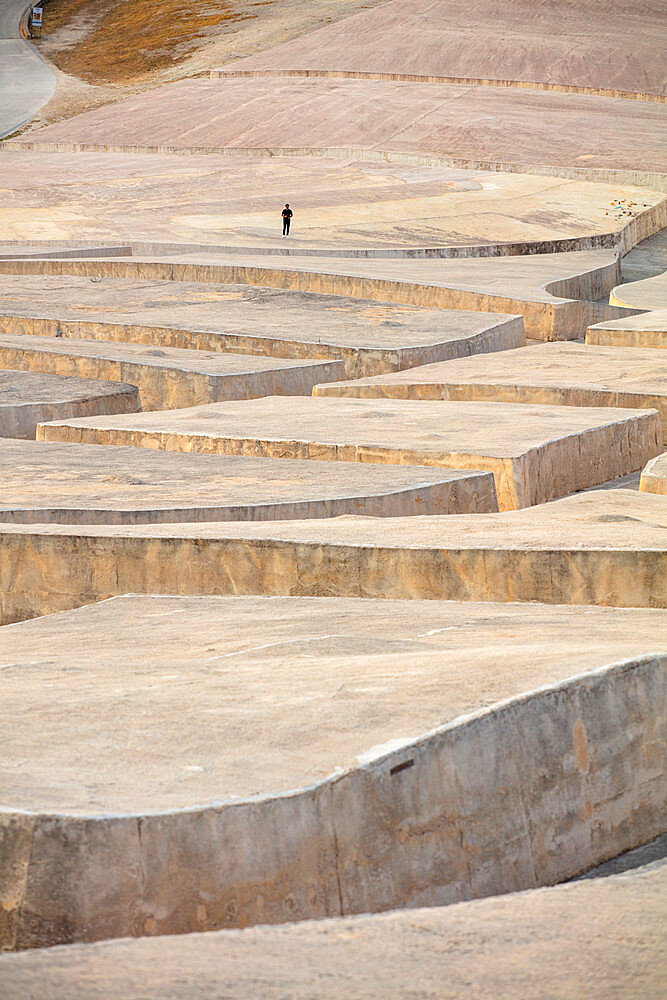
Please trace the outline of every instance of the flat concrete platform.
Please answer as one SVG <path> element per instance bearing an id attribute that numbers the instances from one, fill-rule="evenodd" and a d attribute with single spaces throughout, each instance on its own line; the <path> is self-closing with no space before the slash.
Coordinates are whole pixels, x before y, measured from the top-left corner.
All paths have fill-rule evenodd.
<path id="1" fill-rule="evenodd" d="M 319 396 L 438 400 L 468 400 L 572 406 L 650 408 L 657 409 L 661 416 L 663 435 L 667 440 L 667 364 L 652 352 L 563 342 L 536 345 L 517 350 L 508 350 L 496 355 L 436 363 L 400 372 L 314 387 L 313 394 Z"/>
<path id="2" fill-rule="evenodd" d="M 580 407 L 557 407 L 500 403 L 293 397 L 272 397 L 115 418 L 92 418 L 40 424 L 38 440 L 147 447 L 172 451 L 188 451 L 298 459 L 336 460 L 399 465 L 421 465 L 492 471 L 501 511 L 535 504 L 613 479 L 639 468 L 661 451 L 662 438 L 659 414 L 655 411 Z"/>
<path id="3" fill-rule="evenodd" d="M 117 381 L 137 386 L 143 410 L 169 409 L 227 400 L 249 399 L 254 397 L 298 394 L 309 396 L 321 377 L 324 381 L 340 378 L 346 371 L 341 361 L 288 360 L 249 355 L 155 347 L 134 344 L 33 336 L 0 335 L 0 365 L 7 369 L 27 370 L 51 374 Z"/>
<path id="4" fill-rule="evenodd" d="M 182 251 L 182 246 L 177 253 L 146 257 L 91 260 L 52 259 L 0 260 L 0 275 L 36 275 L 183 281 L 209 284 L 232 283 L 364 299 L 438 309 L 501 313 L 523 316 L 526 336 L 541 340 L 571 340 L 583 335 L 588 325 L 624 315 L 624 310 L 600 302 L 621 279 L 618 255 L 606 249 L 487 258 L 449 259 L 379 259 L 305 255 L 297 260 L 284 257 L 238 253 Z"/>
<path id="5" fill-rule="evenodd" d="M 522 317 L 497 314 L 423 308 L 366 300 L 236 284 L 211 284 L 107 278 L 99 282 L 76 276 L 0 276 L 0 295 L 3 301 L 0 329 L 7 334 L 53 336 L 81 339 L 128 342 L 161 347 L 233 352 L 288 358 L 342 358 L 347 377 L 368 375 L 476 353 L 518 347 L 524 343 Z"/>
<path id="6" fill-rule="evenodd" d="M 3 796 L 0 817 L 7 871 L 20 873 L 21 891 L 4 899 L 3 944 L 18 947 L 136 933 L 166 933 L 441 902 L 536 885 L 575 874 L 656 835 L 665 788 L 658 761 L 651 753 L 661 737 L 660 694 L 666 677 L 667 615 L 664 611 L 401 601 L 131 597 L 3 628 L 0 669 Z M 537 775 L 560 771 L 558 794 Z M 515 757 L 533 761 L 535 776 L 516 764 Z"/>
<path id="7" fill-rule="evenodd" d="M 267 523 L 127 526 L 4 525 L 0 526 L 0 607 L 4 623 L 69 609 L 129 592 L 184 595 L 227 594 L 367 597 L 513 601 L 636 607 L 667 607 L 667 512 L 663 497 L 627 489 L 591 491 L 548 504 L 509 513 L 396 518 L 349 517 Z"/>
<path id="8" fill-rule="evenodd" d="M 642 471 L 639 489 L 643 492 L 649 492 L 663 495 L 667 495 L 667 451 L 652 460 Z"/>
<path id="9" fill-rule="evenodd" d="M 652 311 L 622 319 L 607 321 L 590 326 L 586 332 L 586 344 L 640 348 L 667 348 L 667 309 Z"/>
<path id="10" fill-rule="evenodd" d="M 628 873 L 442 907 L 215 933 L 81 945 L 0 956 L 0 979 L 11 995 L 27 1000 L 80 1000 L 85 995 L 88 1000 L 210 1000 L 211 996 L 237 998 L 251 991 L 256 1000 L 339 1000 L 343 996 L 361 1000 L 443 1000 L 470 1000 L 471 996 L 535 1000 L 536 989 L 553 1000 L 602 995 L 611 1000 L 662 1000 L 664 980 L 664 897 L 667 890 L 667 866 L 656 864 Z"/>
<path id="11" fill-rule="evenodd" d="M 133 448 L 106 448 L 87 445 L 42 443 L 0 439 L 0 523 L 126 524 L 239 520 L 265 520 L 362 514 L 374 516 L 395 516 L 496 511 L 498 506 L 491 473 L 462 472 L 448 469 L 363 467 L 358 463 L 292 462 L 273 459 L 191 454 L 184 455 Z"/>
<path id="12" fill-rule="evenodd" d="M 602 7 L 594 0 L 585 0 L 573 6 L 559 1 L 535 8 L 529 0 L 514 0 L 490 7 L 484 0 L 472 0 L 463 10 L 457 0 L 395 0 L 228 65 L 217 72 L 231 74 L 261 70 L 323 72 L 335 78 L 344 74 L 429 80 L 448 78 L 483 85 L 495 81 L 518 85 L 541 86 L 545 89 L 634 94 L 661 99 L 667 91 L 660 44 L 656 44 L 656 17 L 658 8 L 650 4 L 614 0 Z M 619 37 L 632 37 L 632 50 L 619 60 Z"/>
<path id="13" fill-rule="evenodd" d="M 37 425 L 40 421 L 69 417 L 101 414 L 133 412 L 141 408 L 137 389 L 132 385 L 88 379 L 48 375 L 18 371 L 1 370 L 0 375 L 0 437 L 27 438 L 34 439 Z"/>
<path id="14" fill-rule="evenodd" d="M 614 288 L 610 295 L 610 304 L 637 309 L 656 311 L 667 311 L 667 273 L 660 274 L 625 283 Z"/>
<path id="15" fill-rule="evenodd" d="M 641 174 L 665 172 L 667 164 L 664 148 L 664 109 L 658 104 L 616 98 L 453 84 L 345 79 L 290 78 L 267 75 L 249 79 L 191 79 L 172 84 L 36 130 L 11 144 L 14 150 L 34 143 L 57 144 L 64 148 L 183 150 L 212 152 L 227 148 L 284 150 L 310 148 L 321 154 L 329 147 L 360 148 L 454 158 L 457 166 L 507 164 L 529 171 L 532 165 L 623 172 L 624 183 L 641 183 Z M 294 109 L 299 108 L 299 128 L 295 135 Z M 618 181 L 620 176 L 598 175 L 596 179 Z"/>

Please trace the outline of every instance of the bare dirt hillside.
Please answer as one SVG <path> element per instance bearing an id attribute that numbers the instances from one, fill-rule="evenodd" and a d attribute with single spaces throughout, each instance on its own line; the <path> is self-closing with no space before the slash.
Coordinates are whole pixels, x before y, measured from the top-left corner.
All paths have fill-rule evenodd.
<path id="1" fill-rule="evenodd" d="M 385 0 L 196 0 L 103 0 L 49 0 L 44 9 L 44 30 L 36 43 L 44 57 L 55 66 L 58 79 L 56 95 L 27 129 L 55 121 L 176 79 L 208 73 L 209 69 L 255 54 L 362 11 L 378 6 Z"/>

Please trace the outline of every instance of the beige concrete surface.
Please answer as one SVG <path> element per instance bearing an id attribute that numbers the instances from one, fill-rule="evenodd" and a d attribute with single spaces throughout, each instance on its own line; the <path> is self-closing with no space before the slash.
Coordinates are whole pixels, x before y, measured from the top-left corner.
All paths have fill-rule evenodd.
<path id="1" fill-rule="evenodd" d="M 657 98 L 667 95 L 664 40 L 659 35 L 659 23 L 663 12 L 659 3 L 615 0 L 602 6 L 594 0 L 577 3 L 535 3 L 528 0 L 513 0 L 490 6 L 482 0 L 474 0 L 463 8 L 454 0 L 394 0 L 225 67 L 228 72 L 274 69 L 330 72 L 332 76 L 345 73 L 399 77 L 466 79 L 472 82 L 534 83 L 547 89 L 634 94 Z"/>
<path id="2" fill-rule="evenodd" d="M 656 311 L 667 309 L 667 272 L 658 275 L 623 284 L 614 288 L 610 294 L 610 304 L 637 309 Z"/>
<path id="3" fill-rule="evenodd" d="M 546 505 L 508 513 L 396 518 L 349 517 L 268 523 L 128 526 L 2 525 L 0 529 L 0 612 L 5 623 L 68 609 L 129 592 L 184 595 L 227 594 L 368 597 L 511 601 L 637 607 L 667 607 L 667 511 L 662 497 L 625 488 L 587 492 Z"/>
<path id="4" fill-rule="evenodd" d="M 452 906 L 215 933 L 71 946 L 0 957 L 0 984 L 22 1000 L 80 1000 L 85 995 L 88 1000 L 209 1000 L 213 997 L 235 999 L 250 995 L 261 1000 L 341 1000 L 470 1000 L 474 997 L 534 1000 L 539 993 L 554 1000 L 603 995 L 608 1000 L 663 1000 L 664 964 L 666 865 L 656 864 L 629 873 L 464 903 Z"/>
<path id="5" fill-rule="evenodd" d="M 348 378 L 477 353 L 523 346 L 524 340 L 522 317 L 451 310 L 435 310 L 366 300 L 232 284 L 211 284 L 107 278 L 96 283 L 85 277 L 4 275 L 0 277 L 0 330 L 5 333 L 134 343 L 160 347 L 232 352 L 288 358 L 342 358 Z"/>
<path id="6" fill-rule="evenodd" d="M 289 360 L 229 353 L 185 350 L 177 348 L 150 347 L 137 344 L 65 339 L 56 337 L 0 335 L 0 366 L 9 369 L 121 382 L 137 386 L 143 410 L 170 409 L 220 401 L 246 399 L 261 396 L 299 394 L 309 396 L 320 379 L 333 380 L 346 374 L 342 361 Z"/>
<path id="7" fill-rule="evenodd" d="M 642 471 L 639 489 L 643 492 L 649 492 L 663 495 L 667 495 L 667 451 L 651 460 Z"/>
<path id="8" fill-rule="evenodd" d="M 105 149 L 183 149 L 213 152 L 228 147 L 251 149 L 353 147 L 395 152 L 444 156 L 458 160 L 458 166 L 483 167 L 503 163 L 529 171 L 534 166 L 596 171 L 590 179 L 605 180 L 604 172 L 617 171 L 615 179 L 629 184 L 665 170 L 664 115 L 661 105 L 615 98 L 450 84 L 343 79 L 303 79 L 265 76 L 251 79 L 195 79 L 179 82 L 31 132 L 26 138 L 12 141 L 12 150 L 38 143 Z M 298 108 L 298 126 L 295 130 L 294 108 Z"/>
<path id="9" fill-rule="evenodd" d="M 661 450 L 662 435 L 658 411 L 584 407 L 558 407 L 504 403 L 358 399 L 293 396 L 231 402 L 130 416 L 60 421 L 39 425 L 37 440 L 146 447 L 163 450 L 298 459 L 338 460 L 397 465 L 444 466 L 461 469 L 481 469 L 494 474 L 500 511 L 544 502 L 640 469 Z"/>
<path id="10" fill-rule="evenodd" d="M 135 598 L 64 616 L 21 624 L 4 628 L 8 654 L 0 683 L 8 695 L 11 727 L 20 707 L 36 700 L 40 717 L 11 738 L 6 758 L 8 802 L 0 817 L 3 848 L 3 944 L 17 948 L 111 936 L 179 932 L 454 901 L 562 880 L 659 834 L 665 788 L 659 757 L 665 676 L 664 613 L 481 606 L 445 606 L 401 604 L 314 601 L 300 613 L 292 601 L 256 601 L 195 602 Z M 500 639 L 515 647 L 506 687 L 502 669 L 489 679 L 488 662 Z M 633 637 L 624 648 L 652 650 L 620 656 L 609 638 L 618 616 Z M 45 727 L 52 736 L 60 782 L 39 751 Z M 67 653 L 83 647 L 91 651 L 83 673 Z M 579 653 L 587 618 L 592 649 Z M 44 712 L 44 683 L 54 685 Z M 533 761 L 532 773 L 517 765 L 521 758 Z M 544 773 L 559 774 L 557 783 L 543 781 Z M 556 638 L 567 636 L 558 656 Z M 412 650 L 406 675 L 406 642 Z"/>
<path id="11" fill-rule="evenodd" d="M 49 239 L 211 244 L 240 248 L 296 253 L 321 249 L 367 252 L 401 248 L 405 252 L 420 248 L 571 239 L 586 241 L 601 234 L 619 234 L 631 217 L 615 215 L 609 205 L 619 194 L 619 185 L 515 173 L 486 172 L 453 167 L 365 162 L 352 155 L 345 159 L 322 156 L 277 157 L 214 155 L 188 157 L 164 155 L 78 152 L 75 157 L 59 153 L 1 150 L 0 165 L 4 178 L 0 194 L 0 238 L 29 241 Z M 656 191 L 623 186 L 623 193 L 633 200 L 640 213 L 647 213 L 664 197 Z M 290 240 L 282 240 L 280 211 L 287 200 L 295 211 Z M 145 95 L 156 118 L 159 97 Z M 136 135 L 140 126 L 129 119 L 124 122 Z M 187 115 L 197 115 L 199 95 Z"/>
<path id="12" fill-rule="evenodd" d="M 419 307 L 516 314 L 523 315 L 526 337 L 542 340 L 571 340 L 584 335 L 586 328 L 593 323 L 625 315 L 623 310 L 600 302 L 621 279 L 618 256 L 607 249 L 485 259 L 381 260 L 326 257 L 302 257 L 297 260 L 261 255 L 210 253 L 169 254 L 166 259 L 157 257 L 90 260 L 0 260 L 0 275 L 37 275 L 195 282 L 243 284 L 412 305 Z"/>
<path id="13" fill-rule="evenodd" d="M 664 227 L 639 242 L 622 257 L 622 274 L 624 282 L 631 282 L 661 274 L 667 270 L 667 229 Z"/>
<path id="14" fill-rule="evenodd" d="M 491 473 L 460 472 L 448 469 L 363 467 L 358 463 L 295 463 L 271 459 L 202 455 L 183 455 L 132 448 L 104 448 L 87 445 L 42 443 L 0 439 L 0 523 L 68 523 L 135 524 L 139 523 L 293 519 L 359 514 L 378 516 L 396 516 L 497 511 L 497 501 Z"/>
<path id="15" fill-rule="evenodd" d="M 667 348 L 667 309 L 649 312 L 617 320 L 608 321 L 590 326 L 586 332 L 586 343 L 590 344 L 610 346 L 647 348 Z"/>
<path id="16" fill-rule="evenodd" d="M 452 720 L 521 694 L 616 662 L 667 649 L 667 612 L 660 610 L 558 607 L 537 605 L 299 598 L 152 597 L 135 595 L 3 627 L 0 657 L 0 730 L 3 735 L 2 808 L 47 814 L 90 815 L 171 810 L 298 789 L 382 755 Z"/>
<path id="17" fill-rule="evenodd" d="M 37 424 L 41 421 L 68 417 L 118 412 L 127 413 L 140 409 L 139 397 L 135 386 L 88 379 L 47 375 L 22 371 L 0 370 L 0 438 L 35 438 Z"/>
<path id="18" fill-rule="evenodd" d="M 316 386 L 312 395 L 376 398 L 437 400 L 468 400 L 573 406 L 651 408 L 657 409 L 661 416 L 663 436 L 667 440 L 667 365 L 651 352 L 621 348 L 593 346 L 571 342 L 533 345 L 517 350 L 504 351 L 498 355 L 435 363 L 405 371 L 351 381 Z"/>

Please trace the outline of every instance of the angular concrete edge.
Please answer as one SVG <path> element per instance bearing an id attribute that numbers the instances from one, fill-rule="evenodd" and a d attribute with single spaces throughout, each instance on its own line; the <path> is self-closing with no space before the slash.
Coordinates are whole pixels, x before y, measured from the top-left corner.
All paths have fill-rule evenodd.
<path id="1" fill-rule="evenodd" d="M 107 391 L 86 399 L 58 399 L 0 404 L 0 436 L 5 437 L 35 440 L 37 428 L 41 423 L 61 419 L 71 419 L 81 417 L 137 412 L 142 409 L 137 388 L 130 384 L 101 382 L 99 387 L 104 387 Z M 113 385 L 113 393 L 107 390 Z M 58 394 L 56 389 L 54 395 Z"/>
<path id="2" fill-rule="evenodd" d="M 629 312 L 596 302 L 620 282 L 620 262 L 618 258 L 593 269 L 545 284 L 543 289 L 553 301 L 499 295 L 411 281 L 314 271 L 263 266 L 159 260 L 116 259 L 98 260 L 0 260 L 0 274 L 102 276 L 121 278 L 245 284 L 384 301 L 425 307 L 523 315 L 526 336 L 540 340 L 571 340 L 583 335 L 588 326 L 609 319 L 614 319 Z"/>
<path id="3" fill-rule="evenodd" d="M 640 492 L 647 492 L 667 496 L 667 451 L 651 460 L 642 471 L 639 488 Z"/>
<path id="4" fill-rule="evenodd" d="M 0 813 L 2 945 L 17 949 L 113 937 L 189 932 L 381 910 L 397 906 L 437 905 L 559 882 L 658 835 L 664 827 L 662 808 L 667 790 L 660 763 L 667 654 L 658 653 L 618 663 L 526 694 L 462 718 L 372 762 L 294 793 L 160 814 L 87 817 Z"/>

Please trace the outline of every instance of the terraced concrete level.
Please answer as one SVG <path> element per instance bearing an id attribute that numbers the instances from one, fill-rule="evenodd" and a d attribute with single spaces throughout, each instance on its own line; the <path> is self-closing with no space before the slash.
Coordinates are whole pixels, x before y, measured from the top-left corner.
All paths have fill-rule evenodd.
<path id="1" fill-rule="evenodd" d="M 202 455 L 183 455 L 132 448 L 106 448 L 86 445 L 28 442 L 0 439 L 0 522 L 10 523 L 123 524 L 273 519 L 336 516 L 347 513 L 380 516 L 497 511 L 494 483 L 491 473 L 460 472 L 448 469 L 363 467 L 357 463 L 306 462 L 298 463 L 273 459 Z"/>
<path id="2" fill-rule="evenodd" d="M 522 317 L 497 314 L 422 308 L 383 302 L 244 285 L 106 278 L 100 282 L 77 276 L 4 276 L 0 276 L 0 295 L 3 301 L 0 329 L 3 333 L 124 342 L 170 348 L 234 352 L 283 358 L 314 358 L 343 359 L 347 378 L 368 375 L 476 353 L 518 347 L 524 343 Z"/>
<path id="3" fill-rule="evenodd" d="M 655 864 L 630 873 L 441 907 L 216 933 L 81 945 L 0 956 L 0 977 L 10 993 L 25 1000 L 80 1000 L 84 992 L 88 1000 L 209 1000 L 214 996 L 234 997 L 251 981 L 255 1000 L 338 1000 L 345 995 L 361 1000 L 386 1000 L 419 995 L 420 1000 L 453 1000 L 470 1000 L 471 996 L 510 997 L 514 1000 L 535 1000 L 536 981 L 552 1000 L 600 995 L 617 1000 L 663 1000 L 664 898 L 667 887 L 666 865 Z"/>
<path id="4" fill-rule="evenodd" d="M 84 415 L 134 412 L 141 408 L 137 389 L 132 385 L 79 378 L 48 375 L 20 371 L 2 370 L 0 374 L 0 437 L 23 438 L 34 438 L 39 421 Z"/>
<path id="5" fill-rule="evenodd" d="M 667 607 L 667 511 L 662 497 L 625 488 L 584 493 L 550 504 L 510 513 L 397 518 L 348 517 L 271 523 L 125 526 L 3 525 L 0 529 L 0 606 L 4 623 L 69 609 L 129 592 L 190 595 L 211 594 L 288 595 L 518 601 L 636 607 Z"/>
<path id="6" fill-rule="evenodd" d="M 17 948 L 112 936 L 182 932 L 456 900 L 537 885 L 574 874 L 657 834 L 665 787 L 656 755 L 667 652 L 667 614 L 661 611 L 428 602 L 132 596 L 3 628 L 0 658 L 1 806 L 5 869 L 3 944 Z M 557 791 L 539 775 L 560 772 Z M 517 764 L 521 759 L 534 762 L 530 772 Z"/>
<path id="7" fill-rule="evenodd" d="M 127 417 L 63 421 L 39 425 L 39 440 L 140 446 L 167 450 L 265 456 L 277 458 L 338 460 L 398 465 L 407 464 L 493 471 L 500 510 L 524 507 L 602 483 L 642 467 L 661 450 L 660 416 L 654 411 L 486 403 L 398 400 L 385 401 L 339 398 L 273 397 Z"/>
<path id="8" fill-rule="evenodd" d="M 641 491 L 654 493 L 663 495 L 667 495 L 667 452 L 658 456 L 648 463 L 642 472 L 639 489 Z"/>
<path id="9" fill-rule="evenodd" d="M 66 340 L 54 337 L 0 335 L 0 365 L 8 369 L 30 370 L 53 374 L 120 381 L 138 386 L 143 410 L 185 407 L 226 399 L 244 399 L 267 395 L 300 394 L 308 396 L 319 379 L 334 379 L 344 374 L 345 369 L 341 361 L 291 361 L 245 355 L 198 351 L 84 340 Z"/>
<path id="10" fill-rule="evenodd" d="M 667 348 L 667 309 L 652 311 L 620 319 L 607 321 L 590 326 L 586 332 L 586 343 L 590 344 L 639 348 Z"/>
<path id="11" fill-rule="evenodd" d="M 552 343 L 505 351 L 497 355 L 437 363 L 401 372 L 315 387 L 313 394 L 319 396 L 440 400 L 471 400 L 572 406 L 648 408 L 657 409 L 661 416 L 664 437 L 667 437 L 667 366 L 653 352 L 570 343 Z"/>

